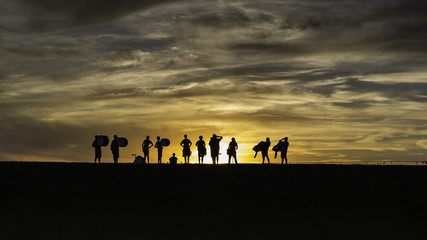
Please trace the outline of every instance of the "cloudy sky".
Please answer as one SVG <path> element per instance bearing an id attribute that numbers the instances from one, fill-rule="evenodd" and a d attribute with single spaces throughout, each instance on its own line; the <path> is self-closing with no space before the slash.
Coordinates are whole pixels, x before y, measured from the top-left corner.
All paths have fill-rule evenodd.
<path id="1" fill-rule="evenodd" d="M 90 0 L 75 0 L 68 3 L 51 0 L 0 0 L 0 161 L 68 161 L 91 162 L 94 154 L 91 145 L 94 134 L 117 135 L 129 138 L 129 146 L 121 150 L 120 162 L 130 162 L 132 153 L 142 154 L 140 146 L 146 135 L 168 137 L 173 145 L 165 149 L 164 157 L 181 152 L 179 144 L 185 133 L 194 143 L 201 134 L 207 139 L 214 133 L 224 136 L 223 142 L 228 143 L 231 137 L 235 137 L 240 147 L 238 154 L 241 162 L 255 162 L 251 148 L 266 137 L 271 137 L 273 144 L 287 135 L 290 141 L 289 158 L 291 163 L 315 162 L 416 161 L 426 160 L 427 148 L 427 2 L 411 0 L 330 0 L 326 1 L 292 0 L 241 1 L 199 0 L 190 1 Z M 103 150 L 103 162 L 113 162 L 111 153 L 107 146 Z M 152 161 L 157 157 L 153 150 Z"/>

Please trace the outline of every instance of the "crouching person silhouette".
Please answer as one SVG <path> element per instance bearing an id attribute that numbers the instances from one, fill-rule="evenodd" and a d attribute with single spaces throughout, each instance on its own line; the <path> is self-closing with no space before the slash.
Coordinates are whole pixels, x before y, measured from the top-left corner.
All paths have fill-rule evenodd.
<path id="1" fill-rule="evenodd" d="M 169 158 L 170 165 L 176 165 L 177 163 L 177 156 L 176 158 L 175 154 L 174 152 L 171 158 Z"/>

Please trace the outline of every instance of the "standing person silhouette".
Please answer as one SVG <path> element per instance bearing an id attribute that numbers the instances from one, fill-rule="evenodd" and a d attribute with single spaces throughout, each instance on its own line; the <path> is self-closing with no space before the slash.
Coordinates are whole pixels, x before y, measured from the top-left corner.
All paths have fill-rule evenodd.
<path id="1" fill-rule="evenodd" d="M 233 137 L 231 142 L 229 143 L 228 147 L 227 152 L 229 156 L 228 164 L 232 163 L 231 162 L 231 158 L 233 157 L 236 165 L 237 164 L 238 164 L 236 156 L 236 152 L 238 148 L 238 146 L 237 142 L 236 142 L 234 137 Z"/>
<path id="2" fill-rule="evenodd" d="M 114 135 L 114 139 L 111 143 L 110 149 L 111 149 L 113 156 L 113 160 L 116 165 L 118 163 L 119 153 L 119 146 L 117 140 L 118 139 L 117 135 Z"/>
<path id="3" fill-rule="evenodd" d="M 281 145 L 280 143 L 279 147 L 279 151 L 281 151 L 281 165 L 282 163 L 282 166 L 285 159 L 285 163 L 288 164 L 287 155 L 287 151 L 289 146 L 288 137 L 286 137 L 280 140 Z"/>
<path id="4" fill-rule="evenodd" d="M 97 161 L 98 158 L 99 164 L 102 156 L 101 146 L 97 144 L 97 136 L 96 134 L 95 139 L 92 144 L 92 147 L 96 148 L 95 149 L 95 164 Z"/>
<path id="5" fill-rule="evenodd" d="M 269 149 L 271 142 L 270 144 L 270 139 L 267 137 L 265 142 L 260 142 L 262 143 L 260 147 L 261 147 L 262 159 L 262 163 L 263 165 L 266 157 L 269 165 L 270 163 L 270 161 L 268 155 L 268 147 Z"/>
<path id="6" fill-rule="evenodd" d="M 211 155 L 213 164 L 215 164 L 219 163 L 219 152 L 220 148 L 219 144 L 223 137 L 222 136 L 218 136 L 215 134 L 214 133 L 209 142 L 209 145 L 211 149 Z"/>
<path id="7" fill-rule="evenodd" d="M 187 140 L 187 135 L 185 134 L 183 139 L 180 144 L 183 148 L 183 155 L 185 163 L 185 164 L 189 163 L 189 159 L 191 154 L 190 145 L 191 147 L 192 143 L 188 138 Z"/>
<path id="8" fill-rule="evenodd" d="M 148 139 L 151 137 L 147 136 L 145 140 L 143 141 L 142 146 L 142 150 L 144 154 L 144 158 L 146 159 L 147 163 L 148 165 L 149 163 L 149 148 L 150 148 L 154 145 L 151 141 L 151 140 Z"/>
<path id="9" fill-rule="evenodd" d="M 203 141 L 203 136 L 199 136 L 199 140 L 197 141 L 195 145 L 197 146 L 198 150 L 198 162 L 199 164 L 203 164 L 204 157 L 206 154 L 206 147 L 204 139 Z"/>
<path id="10" fill-rule="evenodd" d="M 160 136 L 158 136 L 157 139 L 157 141 L 154 147 L 157 148 L 158 152 L 158 164 L 161 164 L 162 156 L 163 145 L 162 144 L 160 140 Z"/>

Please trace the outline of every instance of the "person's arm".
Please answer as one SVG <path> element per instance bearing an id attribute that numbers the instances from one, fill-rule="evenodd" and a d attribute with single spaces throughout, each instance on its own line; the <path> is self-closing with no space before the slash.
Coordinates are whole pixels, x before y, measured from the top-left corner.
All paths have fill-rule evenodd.
<path id="1" fill-rule="evenodd" d="M 148 148 L 150 148 L 154 146 L 154 144 L 150 141 L 149 140 L 149 144 Z"/>
<path id="2" fill-rule="evenodd" d="M 238 144 L 236 143 L 235 149 L 237 150 L 238 148 Z"/>
<path id="3" fill-rule="evenodd" d="M 184 147 L 183 146 L 185 145 L 183 145 L 183 141 L 181 141 L 180 146 Z"/>
<path id="4" fill-rule="evenodd" d="M 223 138 L 222 136 L 217 136 L 217 138 L 220 142 Z"/>
<path id="5" fill-rule="evenodd" d="M 189 147 L 193 146 L 192 145 L 192 143 L 189 139 Z"/>

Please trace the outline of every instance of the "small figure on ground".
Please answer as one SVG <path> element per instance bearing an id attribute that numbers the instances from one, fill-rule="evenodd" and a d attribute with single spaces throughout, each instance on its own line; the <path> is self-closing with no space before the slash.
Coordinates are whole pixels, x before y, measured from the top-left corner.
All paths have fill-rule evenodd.
<path id="1" fill-rule="evenodd" d="M 149 148 L 150 148 L 154 145 L 151 141 L 151 140 L 148 139 L 151 137 L 147 136 L 145 140 L 143 141 L 142 146 L 142 150 L 144 155 L 144 159 L 146 159 L 147 163 L 148 165 L 149 163 Z"/>
<path id="2" fill-rule="evenodd" d="M 136 164 L 145 164 L 145 160 L 142 156 L 138 155 L 138 157 L 136 154 L 132 154 L 133 157 L 134 155 L 135 159 L 133 163 Z"/>
<path id="3" fill-rule="evenodd" d="M 154 147 L 157 148 L 158 152 L 158 164 L 161 164 L 162 157 L 162 153 L 163 147 L 162 143 L 160 139 L 160 136 L 158 136 L 157 139 L 157 141 Z"/>
<path id="4" fill-rule="evenodd" d="M 176 165 L 177 163 L 177 156 L 176 158 L 175 154 L 174 152 L 171 158 L 169 158 L 170 165 L 171 164 L 172 165 Z"/>
<path id="5" fill-rule="evenodd" d="M 211 155 L 213 164 L 215 164 L 219 163 L 219 159 L 220 141 L 221 141 L 223 137 L 222 136 L 218 136 L 215 134 L 214 133 L 209 142 L 209 145 L 211 149 Z"/>
<path id="6" fill-rule="evenodd" d="M 113 160 L 116 165 L 118 163 L 119 153 L 119 146 L 117 142 L 118 137 L 116 136 L 118 135 L 114 135 L 114 139 L 111 143 L 111 146 L 110 146 L 113 156 Z"/>
<path id="7" fill-rule="evenodd" d="M 187 135 L 185 134 L 183 139 L 180 144 L 183 148 L 183 155 L 182 155 L 184 158 L 185 164 L 189 163 L 189 159 L 191 155 L 191 151 L 190 148 L 192 144 L 192 143 L 188 138 L 187 140 Z"/>
<path id="8" fill-rule="evenodd" d="M 199 164 L 203 164 L 204 157 L 206 154 L 206 147 L 204 139 L 203 141 L 203 136 L 199 136 L 199 140 L 196 143 L 196 145 L 198 149 L 198 162 Z"/>
<path id="9" fill-rule="evenodd" d="M 97 158 L 98 160 L 99 164 L 102 156 L 101 146 L 97 143 L 97 135 L 96 135 L 92 145 L 92 147 L 96 148 L 95 149 L 95 163 L 97 162 Z"/>
<path id="10" fill-rule="evenodd" d="M 227 151 L 227 153 L 229 156 L 228 164 L 232 163 L 231 162 L 231 158 L 233 157 L 236 165 L 237 164 L 238 164 L 236 156 L 236 152 L 238 148 L 238 145 L 236 141 L 235 142 L 235 138 L 232 138 L 231 142 L 229 144 Z"/>
<path id="11" fill-rule="evenodd" d="M 278 145 L 279 151 L 281 151 L 281 160 L 282 158 L 281 165 L 282 163 L 282 166 L 285 159 L 285 164 L 288 164 L 287 155 L 287 151 L 289 146 L 288 137 L 286 137 L 284 138 L 279 141 L 280 143 L 279 147 Z"/>

